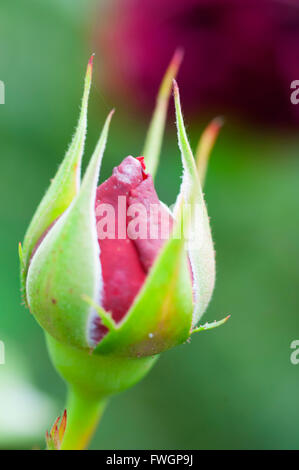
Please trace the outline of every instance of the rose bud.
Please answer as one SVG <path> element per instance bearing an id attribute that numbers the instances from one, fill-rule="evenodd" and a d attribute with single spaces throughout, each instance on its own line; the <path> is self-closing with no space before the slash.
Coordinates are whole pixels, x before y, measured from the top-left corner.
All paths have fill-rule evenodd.
<path id="1" fill-rule="evenodd" d="M 178 139 L 184 171 L 180 193 L 173 214 L 158 198 L 151 173 L 155 174 L 172 81 L 178 67 L 178 55 L 176 54 L 167 72 L 161 87 L 145 147 L 145 158 L 128 156 L 114 169 L 111 176 L 97 187 L 98 176 L 105 147 L 112 113 L 108 117 L 81 183 L 80 178 L 80 167 L 86 131 L 87 104 L 91 80 L 92 59 L 88 66 L 79 124 L 70 147 L 58 171 L 40 204 L 27 231 L 20 253 L 24 296 L 31 312 L 46 332 L 50 353 L 55 366 L 72 386 L 71 409 L 78 394 L 96 402 L 135 383 L 147 372 L 160 352 L 187 340 L 192 332 L 217 326 L 220 322 L 196 328 L 197 323 L 208 305 L 214 288 L 215 270 L 215 257 L 208 217 L 196 165 L 186 135 L 180 105 L 178 87 L 174 83 L 174 90 Z M 194 239 L 186 241 L 184 235 L 189 232 L 196 218 L 198 231 Z M 78 426 L 76 413 L 70 413 L 68 421 L 71 428 Z M 85 411 L 87 427 L 92 428 L 94 418 Z M 184 213 L 185 204 L 190 208 L 187 218 Z M 69 441 L 67 429 L 64 444 Z M 98 415 L 102 411 L 95 405 Z"/>

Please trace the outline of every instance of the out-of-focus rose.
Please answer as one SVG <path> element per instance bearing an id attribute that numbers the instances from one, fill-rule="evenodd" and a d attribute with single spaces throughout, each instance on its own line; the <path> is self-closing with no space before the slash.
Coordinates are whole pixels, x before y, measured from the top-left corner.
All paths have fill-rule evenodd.
<path id="1" fill-rule="evenodd" d="M 106 13 L 101 10 L 96 26 L 96 48 L 104 58 L 105 67 L 101 67 L 101 72 L 106 74 L 107 86 L 113 93 L 121 90 L 125 97 L 129 93 L 140 107 L 151 105 L 162 73 L 174 50 L 179 46 L 185 50 L 184 66 L 180 72 L 179 78 L 182 86 L 185 109 L 196 112 L 206 110 L 219 114 L 230 112 L 249 117 L 255 121 L 262 121 L 272 124 L 289 124 L 299 121 L 299 108 L 290 103 L 290 83 L 299 78 L 299 3 L 295 1 L 265 0 L 142 0 L 116 0 L 110 2 Z"/>

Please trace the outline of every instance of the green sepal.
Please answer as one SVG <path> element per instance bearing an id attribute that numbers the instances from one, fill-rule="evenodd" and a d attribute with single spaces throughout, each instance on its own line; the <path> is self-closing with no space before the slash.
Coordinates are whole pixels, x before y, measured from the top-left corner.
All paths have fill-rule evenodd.
<path id="1" fill-rule="evenodd" d="M 89 341 L 88 331 L 90 318 L 92 313 L 90 307 L 82 298 L 83 294 L 93 299 L 98 299 L 101 282 L 101 273 L 94 207 L 99 170 L 107 138 L 112 112 L 107 119 L 94 153 L 85 173 L 80 190 L 70 206 L 51 229 L 45 237 L 32 258 L 27 277 L 27 288 L 29 308 L 44 329 L 59 341 L 81 348 L 87 348 L 92 346 Z"/>
<path id="2" fill-rule="evenodd" d="M 194 290 L 195 304 L 194 308 L 192 326 L 195 326 L 206 309 L 213 292 L 215 280 L 215 256 L 209 220 L 201 186 L 195 162 L 185 128 L 181 108 L 178 85 L 174 79 L 174 93 L 178 141 L 184 170 L 181 191 L 178 197 L 177 206 L 175 209 L 175 216 L 182 202 L 182 197 L 185 204 L 190 204 L 191 208 L 191 226 L 197 219 L 196 232 L 196 237 L 189 244 L 188 249 L 194 280 Z"/>
<path id="3" fill-rule="evenodd" d="M 87 115 L 88 99 L 91 85 L 92 73 L 92 56 L 88 64 L 85 79 L 81 110 L 77 127 L 70 146 L 61 164 L 46 193 L 40 203 L 26 232 L 23 245 L 23 262 L 21 268 L 21 281 L 24 297 L 26 302 L 26 277 L 32 252 L 38 241 L 47 228 L 67 209 L 79 190 L 80 184 L 80 168 L 84 147 L 87 125 Z"/>
<path id="4" fill-rule="evenodd" d="M 19 242 L 18 247 L 18 252 L 20 264 L 21 274 L 21 278 L 23 277 L 24 269 L 25 269 L 24 264 L 24 259 L 22 246 L 21 242 Z"/>
<path id="5" fill-rule="evenodd" d="M 191 327 L 193 306 L 191 277 L 185 247 L 184 239 L 171 238 L 164 246 L 161 253 L 152 268 L 144 285 L 130 310 L 122 321 L 114 326 L 102 340 L 94 350 L 94 354 L 104 354 L 109 353 L 132 356 L 147 356 L 157 354 L 187 340 L 189 336 Z M 104 324 L 105 319 L 102 315 L 101 308 L 97 310 Z"/>
<path id="6" fill-rule="evenodd" d="M 89 297 L 83 294 L 82 297 L 94 310 L 96 310 L 102 321 L 102 324 L 108 328 L 110 330 L 115 330 L 116 326 L 111 314 L 107 312 L 92 299 Z"/>
<path id="7" fill-rule="evenodd" d="M 195 154 L 195 158 L 198 175 L 203 188 L 205 182 L 208 165 L 212 150 L 224 121 L 221 117 L 219 117 L 212 120 L 209 125 L 205 128 L 199 140 Z"/>
<path id="8" fill-rule="evenodd" d="M 191 331 L 191 334 L 199 332 L 204 331 L 210 330 L 218 327 L 221 326 L 227 322 L 230 317 L 230 315 L 226 316 L 226 317 L 219 321 L 214 320 L 216 321 L 210 323 L 206 322 L 206 323 L 195 328 Z"/>
<path id="9" fill-rule="evenodd" d="M 157 170 L 165 126 L 168 106 L 172 87 L 172 80 L 176 77 L 183 57 L 183 53 L 181 49 L 177 49 L 174 54 L 164 76 L 157 95 L 156 104 L 154 111 L 147 134 L 144 148 L 142 154 L 144 157 L 147 170 L 151 174 L 154 180 Z"/>

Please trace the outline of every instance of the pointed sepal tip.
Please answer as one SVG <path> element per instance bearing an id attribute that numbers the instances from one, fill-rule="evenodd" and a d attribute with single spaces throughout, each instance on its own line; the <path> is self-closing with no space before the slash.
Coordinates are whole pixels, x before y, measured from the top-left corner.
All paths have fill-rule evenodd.
<path id="1" fill-rule="evenodd" d="M 226 317 L 219 321 L 214 320 L 216 321 L 210 323 L 206 322 L 206 323 L 195 328 L 191 331 L 191 334 L 196 333 L 201 331 L 205 331 L 213 329 L 218 327 L 224 324 L 228 321 L 231 316 L 231 315 L 226 316 Z"/>

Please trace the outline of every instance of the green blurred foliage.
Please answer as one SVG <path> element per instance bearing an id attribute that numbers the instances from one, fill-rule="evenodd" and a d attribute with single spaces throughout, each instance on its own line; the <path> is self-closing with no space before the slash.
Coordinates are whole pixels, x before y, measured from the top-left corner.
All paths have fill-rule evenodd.
<path id="1" fill-rule="evenodd" d="M 290 342 L 299 338 L 298 291 L 298 255 L 299 137 L 249 128 L 227 121 L 213 153 L 205 189 L 217 253 L 217 283 L 215 293 L 204 320 L 219 319 L 229 313 L 233 316 L 226 325 L 216 330 L 195 335 L 190 342 L 164 354 L 147 378 L 133 389 L 112 399 L 92 444 L 92 448 L 124 449 L 163 448 L 175 449 L 256 448 L 298 448 L 299 392 L 299 367 L 290 364 Z M 49 362 L 42 331 L 21 303 L 18 272 L 17 244 L 23 237 L 27 225 L 40 199 L 65 152 L 77 120 L 86 63 L 90 54 L 91 8 L 94 2 L 58 0 L 34 0 L 10 2 L 6 0 L 0 3 L 0 78 L 6 85 L 6 103 L 0 107 L 1 186 L 0 211 L 1 216 L 0 339 L 5 342 L 12 339 L 30 370 L 30 379 L 33 385 L 57 400 L 57 415 L 63 407 L 65 387 Z M 128 105 L 118 110 L 114 119 L 100 179 L 108 176 L 113 166 L 128 154 L 138 155 L 142 147 L 148 116 L 133 116 Z M 161 199 L 170 204 L 174 201 L 180 182 L 181 166 L 176 140 L 173 109 L 171 104 L 169 124 L 157 180 L 157 188 Z M 95 83 L 91 97 L 85 163 L 92 151 L 105 115 L 113 104 L 105 102 L 105 90 Z M 194 148 L 204 123 L 189 122 L 185 117 Z M 7 366 L 0 365 L 0 385 L 5 376 L 3 372 Z M 101 57 L 96 57 L 97 67 L 101 67 Z"/>

